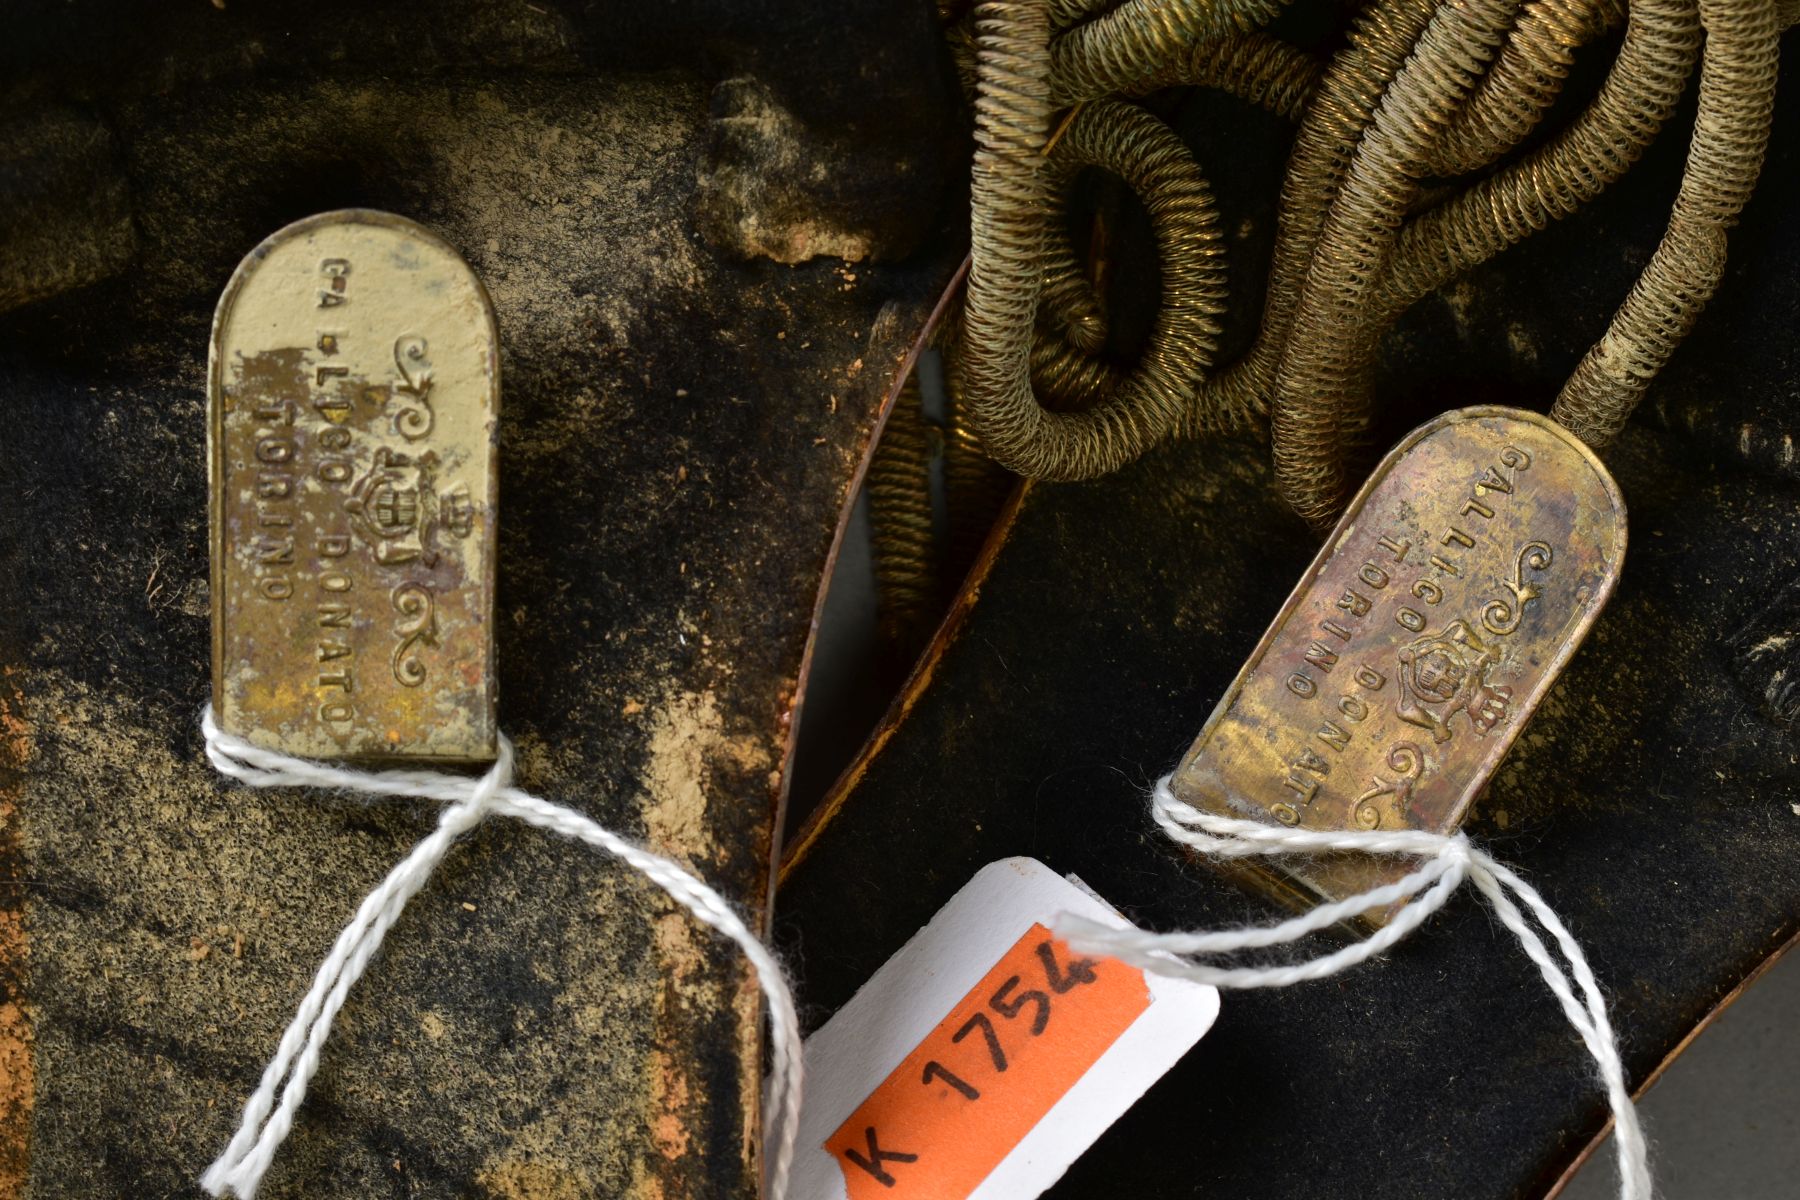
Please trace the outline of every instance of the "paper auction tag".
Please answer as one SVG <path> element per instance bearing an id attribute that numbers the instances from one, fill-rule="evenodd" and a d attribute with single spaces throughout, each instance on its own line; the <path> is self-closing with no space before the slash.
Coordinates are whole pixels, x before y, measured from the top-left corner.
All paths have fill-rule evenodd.
<path id="1" fill-rule="evenodd" d="M 1210 987 L 1153 975 L 1114 960 L 1079 958 L 1050 933 L 1048 924 L 1066 911 L 1123 927 L 1125 920 L 1085 889 L 1029 858 L 990 863 L 805 1043 L 807 1082 L 791 1196 L 799 1200 L 1020 1200 L 1040 1194 L 1210 1028 L 1218 1010 L 1218 993 Z"/>

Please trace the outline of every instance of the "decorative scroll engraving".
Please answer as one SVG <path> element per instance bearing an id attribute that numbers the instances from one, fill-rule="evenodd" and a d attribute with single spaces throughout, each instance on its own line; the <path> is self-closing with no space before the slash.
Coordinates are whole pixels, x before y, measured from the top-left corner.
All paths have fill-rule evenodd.
<path id="1" fill-rule="evenodd" d="M 1527 567 L 1542 572 L 1550 566 L 1553 557 L 1551 547 L 1543 541 L 1533 541 L 1525 546 L 1518 556 L 1514 580 L 1505 584 L 1514 597 L 1511 605 L 1503 598 L 1490 600 L 1483 609 L 1483 623 L 1489 632 L 1503 636 L 1512 634 L 1519 626 L 1525 607 L 1540 596 L 1541 592 L 1536 586 L 1525 582 L 1524 575 Z"/>
<path id="2" fill-rule="evenodd" d="M 435 423 L 435 415 L 430 398 L 432 380 L 428 357 L 428 342 L 422 337 L 409 333 L 396 339 L 393 358 L 402 381 L 394 386 L 395 393 L 410 397 L 414 403 L 401 409 L 395 416 L 395 427 L 407 440 L 418 441 L 429 436 Z"/>
<path id="3" fill-rule="evenodd" d="M 395 631 L 402 636 L 392 655 L 392 668 L 395 679 L 404 686 L 417 687 L 424 682 L 428 672 L 419 653 L 419 646 L 438 646 L 438 626 L 435 608 L 435 598 L 429 587 L 416 583 L 404 583 L 395 588 L 392 594 L 393 607 L 404 617 L 410 618 Z"/>
<path id="4" fill-rule="evenodd" d="M 1354 816 L 1357 827 L 1368 830 L 1380 828 L 1383 823 L 1382 807 L 1377 802 L 1387 796 L 1399 819 L 1395 827 L 1404 827 L 1406 806 L 1410 799 L 1415 782 L 1421 777 L 1425 763 L 1425 753 L 1421 747 L 1412 742 L 1402 742 L 1391 747 L 1387 756 L 1387 764 L 1399 777 L 1390 781 L 1379 774 L 1371 775 L 1371 787 L 1358 796 L 1355 803 Z"/>

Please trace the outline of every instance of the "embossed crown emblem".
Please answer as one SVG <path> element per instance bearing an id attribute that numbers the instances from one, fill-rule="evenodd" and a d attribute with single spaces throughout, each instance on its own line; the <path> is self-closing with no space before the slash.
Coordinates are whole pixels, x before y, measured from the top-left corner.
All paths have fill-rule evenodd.
<path id="1" fill-rule="evenodd" d="M 399 565 L 417 560 L 430 567 L 438 559 L 433 537 L 439 527 L 459 538 L 468 536 L 473 529 L 473 506 L 466 483 L 459 483 L 436 495 L 434 487 L 438 459 L 431 452 L 415 457 L 385 449 L 378 450 L 368 471 L 356 481 L 345 504 L 353 529 L 373 550 L 377 561 L 384 565 Z"/>
<path id="2" fill-rule="evenodd" d="M 467 537 L 473 528 L 473 506 L 466 484 L 459 483 L 440 494 L 439 499 L 441 519 L 446 529 L 458 537 Z"/>
<path id="3" fill-rule="evenodd" d="M 1451 739 L 1450 720 L 1459 713 L 1466 714 L 1477 734 L 1484 735 L 1506 716 L 1512 695 L 1511 688 L 1489 685 L 1488 676 L 1499 657 L 1478 638 L 1465 621 L 1452 621 L 1441 633 L 1424 635 L 1398 651 L 1400 693 L 1396 708 L 1401 719 L 1429 730 L 1435 743 Z"/>

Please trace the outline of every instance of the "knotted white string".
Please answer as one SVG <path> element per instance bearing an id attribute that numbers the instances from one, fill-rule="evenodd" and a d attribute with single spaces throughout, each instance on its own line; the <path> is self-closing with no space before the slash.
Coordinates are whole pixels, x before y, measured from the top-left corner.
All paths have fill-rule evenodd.
<path id="1" fill-rule="evenodd" d="M 479 779 L 432 771 L 360 771 L 269 751 L 219 729 L 210 705 L 201 717 L 208 758 L 221 773 L 254 787 L 317 787 L 374 795 L 428 799 L 447 804 L 437 824 L 363 901 L 321 965 L 245 1108 L 241 1125 L 225 1150 L 201 1177 L 201 1185 L 215 1198 L 230 1193 L 251 1200 L 300 1108 L 336 1015 L 395 920 L 459 837 L 490 815 L 507 816 L 600 849 L 639 871 L 698 919 L 733 940 L 752 963 L 769 1007 L 772 1055 L 764 1142 L 773 1152 L 767 1166 L 768 1195 L 778 1200 L 784 1195 L 790 1170 L 802 1089 L 801 1037 L 791 992 L 779 963 L 720 895 L 676 863 L 621 838 L 575 810 L 541 799 L 512 786 L 513 748 L 502 736 L 495 765 Z"/>
<path id="2" fill-rule="evenodd" d="M 1536 890 L 1504 865 L 1471 844 L 1464 834 L 1448 836 L 1420 831 L 1324 832 L 1288 828 L 1205 813 L 1175 797 L 1165 776 L 1153 789 L 1152 816 L 1170 838 L 1210 856 L 1228 858 L 1345 852 L 1416 857 L 1422 862 L 1402 879 L 1272 925 L 1206 932 L 1155 933 L 1114 927 L 1064 913 L 1054 923 L 1056 932 L 1078 953 L 1111 956 L 1149 971 L 1227 988 L 1282 987 L 1331 975 L 1379 954 L 1408 935 L 1444 904 L 1466 877 L 1474 883 L 1538 969 L 1599 1068 L 1613 1114 L 1622 1200 L 1651 1200 L 1653 1190 L 1646 1142 L 1627 1087 L 1616 1040 L 1596 979 L 1579 945 Z M 1375 934 L 1325 955 L 1296 963 L 1270 966 L 1217 966 L 1191 958 L 1285 944 L 1367 911 L 1384 908 L 1403 900 L 1411 901 Z M 1564 961 L 1556 961 L 1513 900 L 1522 902 L 1557 945 Z"/>

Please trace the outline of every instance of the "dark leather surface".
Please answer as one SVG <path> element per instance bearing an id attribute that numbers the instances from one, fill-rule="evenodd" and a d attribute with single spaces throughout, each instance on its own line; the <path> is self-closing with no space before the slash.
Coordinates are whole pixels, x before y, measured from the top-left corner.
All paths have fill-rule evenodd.
<path id="1" fill-rule="evenodd" d="M 1144 788 L 1180 756 L 1313 552 L 1310 537 L 1274 502 L 1260 446 L 1244 441 L 1168 448 L 1116 476 L 1093 484 L 1031 489 L 972 610 L 902 725 L 782 883 L 777 934 L 804 971 L 803 998 L 814 1023 L 835 1008 L 983 864 L 1022 853 L 1077 875 L 1147 928 L 1200 928 L 1278 915 L 1187 858 L 1148 822 Z M 1641 1079 L 1737 981 L 1800 927 L 1800 769 L 1794 737 L 1761 717 L 1730 670 L 1726 636 L 1750 618 L 1780 564 L 1770 548 L 1800 546 L 1800 516 L 1791 487 L 1698 467 L 1672 438 L 1633 428 L 1611 458 L 1632 509 L 1634 540 L 1616 598 L 1481 800 L 1470 832 L 1539 887 L 1586 948 L 1610 999 L 1630 1072 Z M 1081 1159 L 1055 1196 L 1498 1197 L 1538 1195 L 1606 1115 L 1586 1054 L 1528 960 L 1469 894 L 1386 958 L 1329 980 L 1279 991 L 1227 994 L 1216 1029 Z"/>
<path id="2" fill-rule="evenodd" d="M 1792 583 L 1800 573 L 1800 503 L 1793 444 L 1800 235 L 1790 218 L 1800 181 L 1800 106 L 1786 91 L 1763 187 L 1732 240 L 1728 282 L 1608 459 L 1627 498 L 1631 542 L 1617 596 L 1478 804 L 1469 831 L 1538 886 L 1586 947 L 1610 999 L 1631 1077 L 1642 1080 L 1734 986 L 1800 930 L 1800 751 L 1784 677 L 1800 677 L 1800 640 L 1792 639 Z M 1260 439 L 1166 446 L 1111 479 L 1029 489 L 993 561 L 880 751 L 843 780 L 836 814 L 802 833 L 778 894 L 778 937 L 801 969 L 808 1020 L 819 1023 L 983 864 L 1023 853 L 1078 875 L 1147 928 L 1193 928 L 1272 919 L 1280 914 L 1179 853 L 1148 822 L 1145 789 L 1184 752 L 1317 547 L 1277 499 Z M 1587 1055 L 1512 936 L 1466 895 L 1386 959 L 1327 981 L 1280 991 L 1227 995 L 1217 1028 L 1073 1168 L 1053 1196 L 1496 1199 L 1540 1196 L 1607 1116 Z M 1371 458 L 1428 414 L 1475 402 L 1544 407 L 1629 287 L 1665 223 L 1690 126 L 1679 117 L 1643 164 L 1596 204 L 1416 307 L 1386 342 L 1379 380 L 1381 426 L 1361 452 Z M 1233 140 L 1243 116 L 1229 101 L 1193 96 L 1153 100 L 1188 134 L 1219 188 L 1236 288 L 1266 252 L 1271 175 L 1260 144 Z M 1233 298 L 1239 344 L 1254 324 Z"/>
<path id="3" fill-rule="evenodd" d="M 354 204 L 401 212 L 449 239 L 493 292 L 502 343 L 498 613 L 500 724 L 520 745 L 519 782 L 681 857 L 755 917 L 763 908 L 803 648 L 832 537 L 894 366 L 953 261 L 942 251 L 896 266 L 772 262 L 703 235 L 698 214 L 722 154 L 753 175 L 764 152 L 870 179 L 876 169 L 796 131 L 767 147 L 737 142 L 711 90 L 720 37 L 653 38 L 574 7 L 301 5 L 171 11 L 124 3 L 50 12 L 14 35 L 0 117 L 38 156 L 0 165 L 0 279 L 31 278 L 31 303 L 0 320 L 0 981 L 0 1194 L 52 1198 L 183 1195 L 224 1142 L 319 960 L 362 896 L 433 822 L 427 807 L 227 787 L 201 758 L 196 718 L 209 689 L 204 380 L 208 322 L 230 270 L 263 236 L 308 213 Z M 535 832 L 490 825 L 459 846 L 400 922 L 344 1012 L 299 1121 L 262 1194 L 277 1197 L 745 1196 L 753 1193 L 760 1016 L 742 960 L 625 869 Z M 926 24 L 882 2 L 882 54 L 936 63 Z M 918 173 L 905 221 L 937 229 L 939 177 Z M 844 221 L 824 196 L 818 208 L 782 211 L 840 238 Z M 850 233 L 904 252 L 904 235 L 875 222 Z M 896 149 L 864 137 L 856 149 L 891 167 Z M 955 140 L 926 121 L 911 130 L 933 148 Z M 59 244 L 107 251 L 64 261 Z"/>

